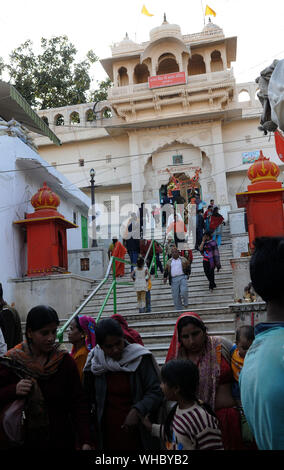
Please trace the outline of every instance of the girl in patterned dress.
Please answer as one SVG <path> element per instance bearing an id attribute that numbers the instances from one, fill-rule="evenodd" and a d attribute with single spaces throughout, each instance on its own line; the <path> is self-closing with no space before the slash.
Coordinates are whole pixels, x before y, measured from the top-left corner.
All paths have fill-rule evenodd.
<path id="1" fill-rule="evenodd" d="M 217 418 L 209 406 L 197 399 L 196 394 L 199 382 L 199 373 L 198 368 L 191 360 L 171 360 L 162 367 L 161 374 L 162 379 L 161 388 L 167 400 L 176 402 L 169 412 L 164 425 L 156 424 L 152 424 L 147 417 L 142 420 L 143 423 L 153 436 L 161 438 L 167 450 L 223 450 L 223 446 L 221 434 Z"/>

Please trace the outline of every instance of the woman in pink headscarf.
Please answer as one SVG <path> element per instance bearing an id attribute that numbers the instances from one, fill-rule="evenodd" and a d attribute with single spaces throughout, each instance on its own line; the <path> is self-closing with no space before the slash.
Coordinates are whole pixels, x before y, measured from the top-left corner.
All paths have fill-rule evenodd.
<path id="1" fill-rule="evenodd" d="M 87 357 L 91 349 L 95 347 L 96 343 L 95 332 L 95 321 L 92 317 L 88 316 L 76 316 L 70 324 L 68 335 L 69 342 L 73 344 L 71 354 L 77 365 L 81 380 L 83 375 L 83 369 L 85 365 Z"/>
<path id="2" fill-rule="evenodd" d="M 197 313 L 190 312 L 186 312 L 179 317 L 176 323 L 174 332 L 167 356 L 166 362 L 172 359 L 177 359 L 190 360 L 198 366 L 199 372 L 199 377 L 198 398 L 210 405 L 215 412 L 219 420 L 225 450 L 241 450 L 245 448 L 241 436 L 241 428 L 240 415 L 237 409 L 237 405 L 232 395 L 232 388 L 233 376 L 230 363 L 230 351 L 233 344 L 227 339 L 222 337 L 209 335 L 205 325 Z"/>

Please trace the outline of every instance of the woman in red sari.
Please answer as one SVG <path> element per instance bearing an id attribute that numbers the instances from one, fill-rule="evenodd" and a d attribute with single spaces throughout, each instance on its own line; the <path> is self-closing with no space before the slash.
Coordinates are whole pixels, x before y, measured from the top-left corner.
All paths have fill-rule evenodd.
<path id="1" fill-rule="evenodd" d="M 230 356 L 231 342 L 223 337 L 213 336 L 208 335 L 206 328 L 200 317 L 196 313 L 188 312 L 181 315 L 178 319 L 176 324 L 174 333 L 167 356 L 166 362 L 172 359 L 190 359 L 198 366 L 200 378 L 198 393 L 198 398 L 211 406 L 219 420 L 225 450 L 241 450 L 245 448 L 241 436 L 241 425 L 240 414 L 237 408 L 237 405 L 232 395 L 231 387 L 233 380 L 233 376 L 230 364 Z"/>
<path id="2" fill-rule="evenodd" d="M 127 250 L 121 242 L 117 241 L 114 246 L 114 248 L 112 252 L 112 256 L 117 258 L 124 259 Z M 115 273 L 116 277 L 123 277 L 125 272 L 125 263 L 117 261 L 115 261 Z"/>

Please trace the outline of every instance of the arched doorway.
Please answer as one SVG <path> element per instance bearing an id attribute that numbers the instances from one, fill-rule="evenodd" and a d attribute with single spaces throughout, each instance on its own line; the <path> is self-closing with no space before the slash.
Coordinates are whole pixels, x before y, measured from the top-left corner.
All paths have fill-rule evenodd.
<path id="1" fill-rule="evenodd" d="M 172 198 L 173 202 L 183 200 L 186 205 L 190 203 L 196 203 L 202 199 L 202 189 L 199 180 L 199 174 L 201 173 L 201 169 L 197 169 L 193 177 L 189 177 L 186 173 L 175 173 L 169 177 L 169 181 L 167 185 L 163 185 L 160 190 L 164 192 L 166 187 L 168 197 Z"/>
<path id="2" fill-rule="evenodd" d="M 159 192 L 160 194 L 160 202 L 162 206 L 165 204 L 170 204 L 175 205 L 176 202 L 179 205 L 183 205 L 183 215 L 184 221 L 187 225 L 188 219 L 188 204 L 194 204 L 198 205 L 202 200 L 202 190 L 201 185 L 199 181 L 199 174 L 202 172 L 200 167 L 195 173 L 193 177 L 189 177 L 185 172 L 179 173 L 175 173 L 169 177 L 168 183 L 161 185 Z M 163 213 L 162 224 L 164 227 L 166 223 L 166 218 Z"/>
<path id="3" fill-rule="evenodd" d="M 171 53 L 164 53 L 159 57 L 158 62 L 158 66 L 157 75 L 179 72 L 179 66 L 176 60 L 176 57 Z"/>

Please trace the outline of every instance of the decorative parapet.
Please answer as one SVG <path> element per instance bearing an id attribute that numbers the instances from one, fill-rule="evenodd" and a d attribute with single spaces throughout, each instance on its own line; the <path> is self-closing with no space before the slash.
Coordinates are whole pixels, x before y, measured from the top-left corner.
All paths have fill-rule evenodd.
<path id="1" fill-rule="evenodd" d="M 185 43 L 189 43 L 191 44 L 203 42 L 209 42 L 207 41 L 211 39 L 213 40 L 226 38 L 223 32 L 223 30 L 219 29 L 215 29 L 211 31 L 205 31 L 197 33 L 185 35 L 183 35 L 183 40 Z"/>
<path id="2" fill-rule="evenodd" d="M 66 133 L 83 131 L 87 129 L 91 129 L 122 125 L 126 123 L 126 118 L 118 115 L 114 112 L 113 107 L 129 106 L 131 102 L 135 107 L 139 102 L 139 107 L 143 106 L 143 102 L 148 100 L 148 108 L 150 99 L 154 109 L 157 104 L 156 101 L 163 97 L 160 105 L 165 105 L 165 100 L 167 96 L 175 95 L 180 94 L 181 96 L 174 98 L 183 106 L 180 113 L 185 114 L 184 106 L 188 104 L 197 102 L 202 92 L 202 100 L 207 92 L 207 99 L 213 99 L 212 92 L 221 99 L 228 100 L 228 90 L 234 94 L 229 98 L 228 107 L 236 106 L 243 110 L 243 117 L 247 116 L 251 111 L 254 116 L 261 107 L 260 103 L 254 97 L 258 86 L 252 82 L 236 84 L 233 69 L 224 71 L 212 72 L 206 74 L 194 75 L 190 76 L 187 84 L 150 90 L 147 82 L 143 83 L 117 87 L 113 87 L 109 89 L 108 100 L 99 102 L 96 107 L 96 116 L 94 117 L 93 112 L 94 102 L 84 103 L 82 104 L 37 111 L 37 114 L 47 122 L 52 131 L 61 134 Z M 247 102 L 238 102 L 238 94 L 242 91 L 247 91 L 251 99 Z M 131 122 L 139 121 L 138 117 L 135 113 L 131 115 Z M 209 94 L 210 89 L 211 97 Z"/>
<path id="3" fill-rule="evenodd" d="M 243 325 L 250 325 L 254 326 L 259 323 L 266 322 L 267 316 L 267 307 L 265 302 L 246 302 L 242 303 L 235 303 L 228 306 L 235 319 L 235 329 Z"/>
<path id="4" fill-rule="evenodd" d="M 99 121 L 105 117 L 103 112 L 108 111 L 110 117 L 114 113 L 110 101 L 101 101 L 96 105 L 95 114 L 93 110 L 95 103 L 93 102 L 86 103 L 44 110 L 38 110 L 37 114 L 48 123 L 49 127 L 53 130 L 56 129 L 56 132 L 65 131 L 71 132 L 70 131 L 82 128 L 88 128 L 96 127 L 96 121 Z"/>
<path id="5" fill-rule="evenodd" d="M 188 83 L 184 85 L 180 86 L 170 87 L 170 90 L 165 91 L 166 93 L 171 92 L 177 93 L 187 89 L 191 91 L 197 91 L 200 89 L 206 89 L 210 87 L 225 87 L 228 83 L 235 85 L 235 81 L 234 74 L 232 69 L 225 71 L 212 72 L 205 74 L 193 75 L 188 78 Z M 110 88 L 108 95 L 109 100 L 120 98 L 126 98 L 130 97 L 133 98 L 133 95 L 144 93 L 153 96 L 153 94 L 161 93 L 165 88 L 154 91 L 149 89 L 148 82 L 140 84 L 136 84 Z"/>
<path id="6" fill-rule="evenodd" d="M 208 29 L 207 27 L 202 31 L 197 33 L 181 35 L 180 25 L 164 23 L 162 25 L 155 28 L 150 31 L 150 41 L 146 41 L 139 44 L 129 39 L 128 34 L 121 42 L 116 42 L 111 45 L 112 57 L 119 56 L 117 55 L 140 53 L 148 47 L 153 42 L 166 37 L 172 37 L 180 39 L 184 43 L 192 45 L 196 44 L 205 43 L 211 40 L 214 41 L 217 39 L 224 39 L 225 37 L 222 29 L 216 25 L 211 25 Z"/>

